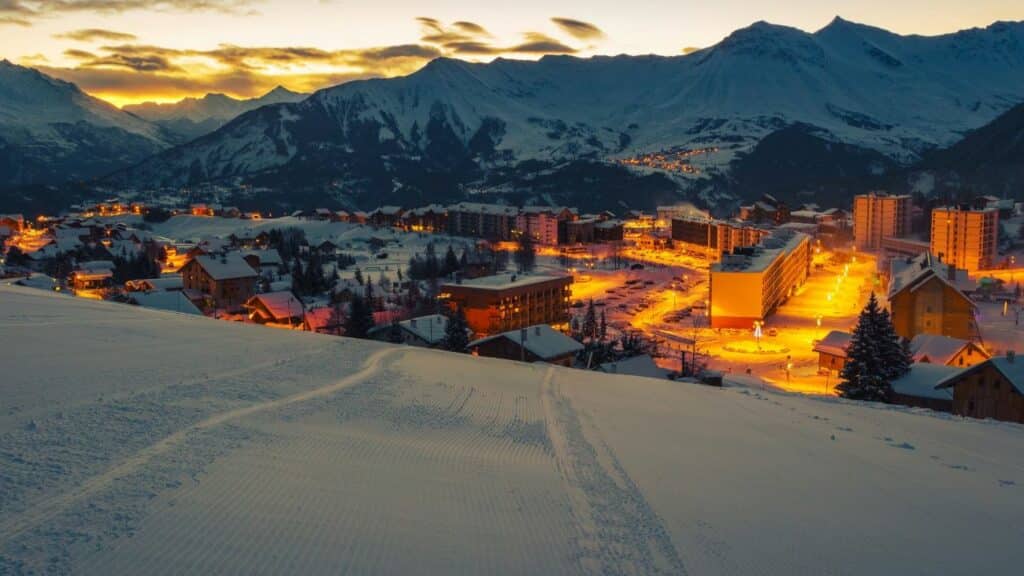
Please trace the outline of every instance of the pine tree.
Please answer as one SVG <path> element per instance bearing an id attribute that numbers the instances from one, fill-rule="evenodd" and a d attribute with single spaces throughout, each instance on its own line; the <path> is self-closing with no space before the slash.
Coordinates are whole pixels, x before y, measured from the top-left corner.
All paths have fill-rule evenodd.
<path id="1" fill-rule="evenodd" d="M 468 326 L 463 308 L 458 307 L 455 312 L 448 317 L 443 344 L 445 349 L 454 352 L 464 352 L 469 344 L 468 331 Z"/>
<path id="2" fill-rule="evenodd" d="M 910 369 L 912 358 L 909 349 L 909 343 L 897 335 L 888 310 L 884 309 L 879 312 L 877 329 L 879 350 L 884 375 L 889 383 L 905 375 Z"/>
<path id="3" fill-rule="evenodd" d="M 364 280 L 363 275 L 359 267 L 356 267 L 354 273 L 354 278 L 359 285 L 363 285 L 364 284 Z"/>
<path id="4" fill-rule="evenodd" d="M 459 262 L 452 246 L 450 244 L 445 255 L 444 264 L 442 272 L 442 276 L 447 276 L 459 270 Z"/>
<path id="5" fill-rule="evenodd" d="M 842 396 L 851 399 L 886 402 L 891 394 L 890 376 L 894 371 L 886 367 L 883 353 L 891 356 L 891 351 L 882 341 L 884 334 L 881 314 L 876 297 L 873 292 L 867 305 L 862 311 L 852 335 L 846 361 L 840 375 L 841 381 L 837 388 Z"/>
<path id="6" fill-rule="evenodd" d="M 359 295 L 355 293 L 350 303 L 350 309 L 348 317 L 345 320 L 345 335 L 349 337 L 358 338 L 366 338 L 374 326 L 373 311 L 366 301 Z"/>
<path id="7" fill-rule="evenodd" d="M 597 321 L 595 305 L 591 298 L 585 314 L 582 325 L 582 333 L 584 337 L 593 340 L 598 336 L 599 328 Z"/>
<path id="8" fill-rule="evenodd" d="M 600 315 L 599 334 L 600 340 L 603 341 L 607 338 L 607 324 L 604 310 L 602 310 Z"/>

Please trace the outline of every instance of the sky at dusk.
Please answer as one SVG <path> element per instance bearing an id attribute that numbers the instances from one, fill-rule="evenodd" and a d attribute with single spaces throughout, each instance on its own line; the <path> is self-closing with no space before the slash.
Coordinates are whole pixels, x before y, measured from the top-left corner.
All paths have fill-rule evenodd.
<path id="1" fill-rule="evenodd" d="M 147 100 L 170 101 L 217 91 L 240 97 L 257 96 L 280 84 L 297 91 L 309 91 L 358 78 L 409 74 L 437 55 L 484 61 L 499 57 L 535 59 L 545 54 L 680 54 L 686 49 L 710 46 L 734 30 L 761 19 L 814 32 L 836 16 L 906 34 L 940 34 L 1005 20 L 1024 20 L 1024 3 L 1020 0 L 850 0 L 702 1 L 680 0 L 586 0 L 494 2 L 387 0 L 353 2 L 346 0 L 0 0 L 0 56 L 76 83 L 89 92 L 119 105 Z"/>

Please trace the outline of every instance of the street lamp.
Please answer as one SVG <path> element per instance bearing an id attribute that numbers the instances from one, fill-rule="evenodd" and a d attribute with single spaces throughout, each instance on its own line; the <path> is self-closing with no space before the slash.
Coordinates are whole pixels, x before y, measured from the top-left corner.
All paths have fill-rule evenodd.
<path id="1" fill-rule="evenodd" d="M 753 322 L 754 335 L 759 351 L 761 348 L 760 343 L 760 339 L 762 335 L 762 331 L 763 321 L 757 320 Z"/>

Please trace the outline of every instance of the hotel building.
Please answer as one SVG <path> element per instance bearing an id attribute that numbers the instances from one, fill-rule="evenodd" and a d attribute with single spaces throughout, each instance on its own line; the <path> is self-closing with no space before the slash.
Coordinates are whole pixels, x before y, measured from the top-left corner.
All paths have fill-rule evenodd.
<path id="1" fill-rule="evenodd" d="M 765 239 L 760 246 L 736 248 L 732 253 L 723 254 L 722 261 L 712 264 L 710 272 L 709 307 L 711 326 L 715 328 L 752 328 L 754 321 L 763 321 L 793 294 L 796 289 L 804 283 L 809 274 L 812 254 L 810 238 L 803 233 L 779 233 L 775 236 Z"/>
<path id="2" fill-rule="evenodd" d="M 500 274 L 442 285 L 439 297 L 454 311 L 460 307 L 464 312 L 469 326 L 477 335 L 486 336 L 539 324 L 562 326 L 568 324 L 572 276 L 541 276 Z"/>

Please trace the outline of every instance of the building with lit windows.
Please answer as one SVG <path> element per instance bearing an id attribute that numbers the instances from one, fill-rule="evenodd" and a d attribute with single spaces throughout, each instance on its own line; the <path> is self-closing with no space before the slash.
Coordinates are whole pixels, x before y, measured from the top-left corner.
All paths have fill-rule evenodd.
<path id="1" fill-rule="evenodd" d="M 460 308 L 464 311 L 469 326 L 477 335 L 486 336 L 539 324 L 546 324 L 558 327 L 568 325 L 572 276 L 502 274 L 494 276 L 489 276 L 442 285 L 439 298 L 454 311 Z"/>
<path id="2" fill-rule="evenodd" d="M 972 210 L 965 206 L 936 208 L 932 211 L 930 245 L 930 251 L 944 262 L 972 273 L 994 267 L 997 256 L 999 213 L 995 208 Z"/>
<path id="3" fill-rule="evenodd" d="M 731 253 L 723 254 L 721 261 L 711 265 L 709 294 L 710 306 L 709 311 L 711 326 L 715 328 L 751 328 L 755 321 L 762 322 L 793 294 L 806 280 L 809 274 L 812 254 L 810 238 L 806 234 L 778 232 L 775 236 L 767 238 L 759 246 L 736 248 Z"/>
<path id="4" fill-rule="evenodd" d="M 518 213 L 518 208 L 502 205 L 462 202 L 448 208 L 448 233 L 454 236 L 459 236 L 480 238 L 492 241 L 512 241 Z"/>
<path id="5" fill-rule="evenodd" d="M 560 233 L 565 227 L 565 223 L 575 220 L 577 216 L 572 209 L 564 207 L 527 206 L 521 209 L 516 218 L 516 230 L 520 235 L 528 237 L 538 244 L 550 246 L 557 245 L 564 240 L 565 232 Z"/>
<path id="6" fill-rule="evenodd" d="M 854 243 L 856 250 L 874 252 L 881 249 L 883 239 L 888 237 L 899 238 L 906 236 L 911 230 L 912 203 L 910 195 L 890 195 L 880 192 L 873 192 L 866 194 L 858 195 L 854 197 L 853 213 Z"/>
<path id="7" fill-rule="evenodd" d="M 676 247 L 685 251 L 708 255 L 711 260 L 718 261 L 723 253 L 731 252 L 736 248 L 755 246 L 770 235 L 770 231 L 746 223 L 717 220 L 686 218 L 674 218 L 671 222 L 672 240 Z"/>

